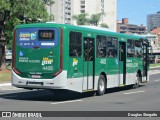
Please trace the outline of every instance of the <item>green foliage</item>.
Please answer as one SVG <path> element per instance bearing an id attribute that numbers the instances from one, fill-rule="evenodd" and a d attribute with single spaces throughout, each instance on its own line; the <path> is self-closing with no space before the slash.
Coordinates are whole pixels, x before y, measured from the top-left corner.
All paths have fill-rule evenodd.
<path id="1" fill-rule="evenodd" d="M 86 25 L 88 22 L 88 17 L 87 19 L 88 14 L 87 13 L 83 13 L 85 14 L 73 15 L 72 17 L 75 21 L 76 19 L 77 25 Z"/>
<path id="2" fill-rule="evenodd" d="M 46 19 L 47 21 L 48 16 L 47 11 L 45 9 L 45 5 L 42 1 L 38 0 L 14 0 L 13 9 L 12 7 L 12 12 L 11 14 L 16 17 L 19 18 L 21 16 L 29 17 L 29 18 L 33 19 L 42 18 L 44 22 Z"/>
<path id="3" fill-rule="evenodd" d="M 16 25 L 20 24 L 20 20 L 18 18 L 14 17 L 11 18 L 6 22 L 4 30 L 5 38 L 7 41 L 7 48 L 10 49 L 12 48 L 13 32 L 13 30 Z"/>
<path id="4" fill-rule="evenodd" d="M 54 1 L 52 0 L 43 0 L 43 1 L 46 5 L 50 5 L 54 4 Z"/>
<path id="5" fill-rule="evenodd" d="M 107 24 L 103 23 L 99 26 L 106 28 L 109 28 Z"/>
<path id="6" fill-rule="evenodd" d="M 44 3 L 51 8 L 52 4 L 54 4 L 54 1 L 53 0 L 43 0 Z M 50 10 L 49 21 L 54 21 L 54 15 L 51 12 Z M 50 9 L 51 10 L 51 9 Z"/>
<path id="7" fill-rule="evenodd" d="M 49 16 L 45 7 L 46 3 L 48 6 L 48 3 L 53 4 L 53 0 L 47 0 L 49 1 L 41 0 L 0 0 L 0 13 L 4 13 L 6 10 L 9 11 L 9 15 L 6 17 L 9 19 L 5 20 L 5 23 L 3 27 L 4 28 L 3 31 L 5 35 L 5 37 L 7 41 L 7 47 L 10 48 L 11 48 L 12 44 L 13 34 L 13 30 L 16 25 L 21 24 L 31 23 L 40 22 L 40 21 L 44 22 L 49 20 Z"/>
<path id="8" fill-rule="evenodd" d="M 7 3 L 6 0 L 0 0 L 0 12 L 5 12 L 2 10 L 9 10 L 10 8 L 10 4 Z"/>
<path id="9" fill-rule="evenodd" d="M 92 14 L 90 20 L 89 18 L 89 23 L 95 26 L 98 26 L 99 22 L 101 18 L 101 15 L 103 14 L 99 13 L 97 14 Z"/>
<path id="10" fill-rule="evenodd" d="M 92 14 L 90 18 L 87 18 L 88 14 L 87 13 L 83 13 L 85 14 L 73 15 L 72 17 L 75 21 L 76 19 L 77 25 L 83 25 L 90 24 L 96 26 L 98 26 L 101 19 L 101 16 L 106 14 L 104 13 L 102 13 Z M 101 27 L 108 28 L 108 25 L 104 23 L 100 24 Z"/>

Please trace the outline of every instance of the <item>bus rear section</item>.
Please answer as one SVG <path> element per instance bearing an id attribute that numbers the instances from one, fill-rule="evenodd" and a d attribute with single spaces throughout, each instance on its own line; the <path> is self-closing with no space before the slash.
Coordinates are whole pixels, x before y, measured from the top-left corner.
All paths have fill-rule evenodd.
<path id="1" fill-rule="evenodd" d="M 12 85 L 17 87 L 33 89 L 36 88 L 60 89 L 61 89 L 65 86 L 65 82 L 61 81 L 65 76 L 66 78 L 66 72 L 62 71 L 62 49 L 61 45 L 62 43 L 60 33 L 61 33 L 61 29 L 48 27 L 46 28 L 42 27 L 33 27 L 35 28 L 29 27 L 25 28 L 27 27 L 22 28 L 20 27 L 15 29 L 14 34 L 13 52 L 12 65 Z"/>

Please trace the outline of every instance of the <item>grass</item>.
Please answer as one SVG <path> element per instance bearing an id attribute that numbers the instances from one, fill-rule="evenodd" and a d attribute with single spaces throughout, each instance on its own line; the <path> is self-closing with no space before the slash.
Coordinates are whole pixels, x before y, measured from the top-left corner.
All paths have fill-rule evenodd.
<path id="1" fill-rule="evenodd" d="M 0 83 L 7 83 L 11 81 L 11 71 L 10 70 L 2 69 L 4 70 L 0 70 Z"/>
<path id="2" fill-rule="evenodd" d="M 6 67 L 8 70 L 11 70 L 12 66 L 10 65 Z"/>
<path id="3" fill-rule="evenodd" d="M 160 63 L 156 63 L 154 64 L 150 64 L 150 67 L 158 67 L 159 66 L 160 68 Z"/>

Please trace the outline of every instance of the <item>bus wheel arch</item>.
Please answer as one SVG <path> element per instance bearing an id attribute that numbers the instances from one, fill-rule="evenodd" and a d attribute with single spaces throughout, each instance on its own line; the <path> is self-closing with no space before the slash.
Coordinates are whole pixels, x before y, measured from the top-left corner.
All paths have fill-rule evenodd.
<path id="1" fill-rule="evenodd" d="M 105 94 L 107 83 L 107 78 L 105 73 L 103 72 L 102 72 L 99 77 L 98 82 L 97 91 L 97 95 L 100 96 L 104 94 Z"/>

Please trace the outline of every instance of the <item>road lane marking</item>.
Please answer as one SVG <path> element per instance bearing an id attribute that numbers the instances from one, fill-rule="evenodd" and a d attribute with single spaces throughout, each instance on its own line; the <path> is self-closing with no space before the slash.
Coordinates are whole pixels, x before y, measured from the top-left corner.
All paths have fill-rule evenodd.
<path id="1" fill-rule="evenodd" d="M 122 94 L 128 95 L 129 94 L 133 94 L 145 92 L 146 91 L 138 91 L 134 92 L 124 93 Z"/>
<path id="2" fill-rule="evenodd" d="M 81 102 L 83 100 L 79 99 L 81 100 L 74 100 L 61 102 L 50 103 L 53 104 L 59 104 L 66 103 L 77 102 Z"/>

